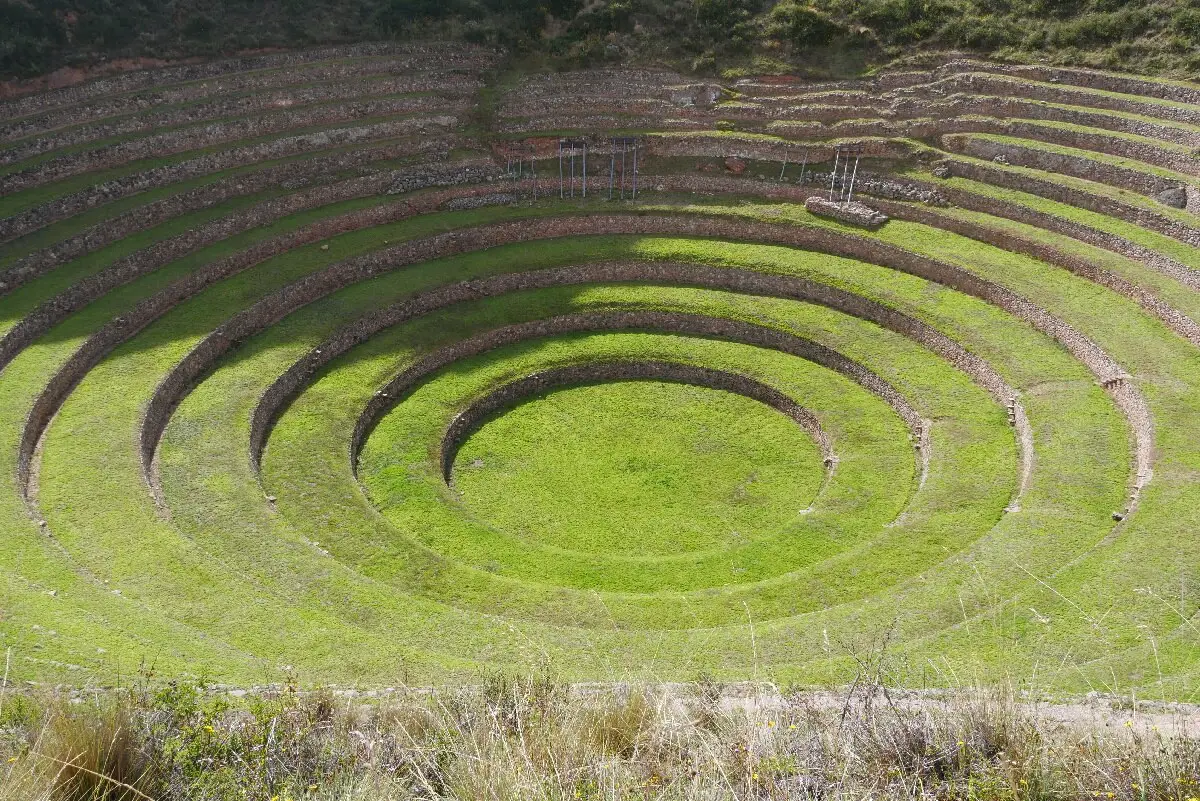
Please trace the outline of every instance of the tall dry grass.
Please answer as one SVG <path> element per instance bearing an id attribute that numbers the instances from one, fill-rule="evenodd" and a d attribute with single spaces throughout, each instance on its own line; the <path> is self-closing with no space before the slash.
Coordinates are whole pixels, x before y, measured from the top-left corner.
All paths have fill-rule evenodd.
<path id="1" fill-rule="evenodd" d="M 1200 797 L 1200 740 L 1147 727 L 1106 727 L 1056 722 L 1006 689 L 961 690 L 936 696 L 899 695 L 864 677 L 841 693 L 781 693 L 769 686 L 727 688 L 712 682 L 666 686 L 571 686 L 549 679 L 496 676 L 475 687 L 401 691 L 379 698 L 300 691 L 291 683 L 236 699 L 199 685 L 178 683 L 91 694 L 8 693 L 0 707 L 0 801 L 302 801 L 398 801 L 402 799 L 525 800 L 624 799 L 1092 799 L 1131 801 L 1186 801 Z"/>

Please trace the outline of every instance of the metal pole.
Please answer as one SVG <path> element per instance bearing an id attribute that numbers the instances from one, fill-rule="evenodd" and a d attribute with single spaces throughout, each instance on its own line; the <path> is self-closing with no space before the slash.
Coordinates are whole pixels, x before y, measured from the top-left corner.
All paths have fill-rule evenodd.
<path id="1" fill-rule="evenodd" d="M 632 189 L 632 198 L 636 201 L 638 186 L 638 143 L 635 139 L 633 154 L 633 166 Z"/>
<path id="2" fill-rule="evenodd" d="M 786 147 L 783 162 L 781 169 L 779 180 L 783 181 L 788 161 L 788 150 Z"/>
<path id="3" fill-rule="evenodd" d="M 585 199 L 587 195 L 587 144 L 585 140 L 583 144 L 582 180 L 582 194 Z"/>
<path id="4" fill-rule="evenodd" d="M 829 201 L 832 202 L 837 173 L 838 161 L 840 154 L 840 149 L 835 150 L 835 160 L 831 177 L 831 185 L 829 195 Z"/>
<path id="5" fill-rule="evenodd" d="M 851 202 L 854 185 L 856 177 L 859 160 L 860 156 L 856 156 L 854 167 L 850 182 L 849 191 L 847 195 L 846 203 L 848 204 Z"/>
<path id="6" fill-rule="evenodd" d="M 803 184 L 808 153 L 807 148 L 804 153 L 801 172 L 800 171 L 799 184 L 801 185 Z"/>
<path id="7" fill-rule="evenodd" d="M 610 156 L 610 177 L 608 191 L 608 200 L 611 201 L 613 193 L 615 174 L 615 147 L 613 145 Z"/>
<path id="8" fill-rule="evenodd" d="M 560 184 L 560 199 L 564 199 L 563 174 L 562 151 L 562 144 L 560 139 L 558 149 L 558 160 Z"/>
<path id="9" fill-rule="evenodd" d="M 537 199 L 537 179 L 535 165 L 534 160 L 531 156 L 531 172 L 533 183 L 533 199 L 535 203 Z"/>
<path id="10" fill-rule="evenodd" d="M 569 182 L 569 193 L 570 197 L 574 197 L 575 160 L 575 155 L 573 145 L 570 147 L 569 158 L 570 173 Z"/>
<path id="11" fill-rule="evenodd" d="M 622 144 L 622 167 L 620 187 L 620 199 L 624 200 L 625 176 L 625 165 L 626 161 L 627 145 L 623 139 Z"/>
<path id="12" fill-rule="evenodd" d="M 844 162 L 842 178 L 839 190 L 839 200 L 844 200 L 844 196 L 847 185 L 847 180 L 850 169 L 849 157 L 849 153 L 848 153 L 846 162 Z"/>

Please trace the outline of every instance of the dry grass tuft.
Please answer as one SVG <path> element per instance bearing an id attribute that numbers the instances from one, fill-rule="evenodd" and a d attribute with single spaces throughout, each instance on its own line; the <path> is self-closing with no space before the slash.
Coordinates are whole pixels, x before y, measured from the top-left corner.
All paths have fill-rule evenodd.
<path id="1" fill-rule="evenodd" d="M 1110 729 L 1056 722 L 1013 693 L 989 688 L 920 696 L 888 691 L 875 671 L 840 693 L 781 693 L 769 687 L 723 688 L 708 680 L 691 686 L 574 687 L 545 678 L 488 677 L 478 687 L 400 691 L 377 699 L 298 690 L 292 683 L 235 699 L 201 686 L 177 683 L 80 699 L 51 693 L 10 696 L 0 712 L 0 748 L 6 761 L 0 780 L 0 801 L 410 801 L 434 799 L 537 801 L 660 799 L 808 801 L 812 799 L 1103 799 L 1107 801 L 1190 801 L 1200 795 L 1200 740 L 1143 727 Z"/>

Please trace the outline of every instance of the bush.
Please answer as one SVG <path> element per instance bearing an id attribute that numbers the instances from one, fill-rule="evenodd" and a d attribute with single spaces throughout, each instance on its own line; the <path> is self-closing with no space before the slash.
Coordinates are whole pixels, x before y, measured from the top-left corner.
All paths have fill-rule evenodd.
<path id="1" fill-rule="evenodd" d="M 567 32 L 568 38 L 578 40 L 594 36 L 600 36 L 612 32 L 628 33 L 633 28 L 633 4 L 628 0 L 609 0 L 600 4 L 587 7 L 572 19 Z"/>
<path id="2" fill-rule="evenodd" d="M 455 0 L 390 0 L 387 4 L 381 7 L 377 13 L 376 20 L 380 28 L 390 34 L 404 33 L 416 20 L 444 18 L 454 13 L 456 9 Z"/>
<path id="3" fill-rule="evenodd" d="M 1133 38 L 1146 30 L 1152 19 L 1148 9 L 1128 8 L 1119 12 L 1086 14 L 1072 20 L 1061 23 L 1052 29 L 1049 36 L 1049 43 L 1059 47 L 1093 47 Z"/>
<path id="4" fill-rule="evenodd" d="M 752 18 L 762 7 L 760 0 L 693 0 L 696 20 L 705 32 L 719 42 L 726 37 L 744 37 L 748 31 L 747 27 Z"/>
<path id="5" fill-rule="evenodd" d="M 1119 69 L 1182 70 L 1195 60 L 1194 46 L 1200 42 L 1200 2 L 1193 0 L 771 0 L 509 0 L 213 0 L 208 3 L 163 4 L 134 0 L 0 0 L 0 77 L 32 75 L 103 57 L 148 56 L 171 58 L 268 46 L 295 47 L 389 37 L 445 35 L 483 44 L 550 54 L 578 64 L 608 62 L 624 52 L 668 62 L 689 60 L 702 70 L 748 65 L 748 58 L 782 46 L 793 55 L 822 49 L 828 52 L 817 62 L 837 73 L 868 66 L 864 59 L 877 42 L 891 47 L 889 54 L 926 45 L 964 48 L 986 55 L 1046 56 L 1058 63 L 1108 64 Z M 636 28 L 644 35 L 611 49 L 612 36 L 630 36 Z M 554 36 L 545 36 L 549 19 L 566 21 Z M 835 68 L 829 60 L 837 48 L 849 56 Z M 1118 42 L 1135 42 L 1136 48 L 1114 48 Z"/>
<path id="6" fill-rule="evenodd" d="M 909 695 L 897 706 L 885 686 L 863 679 L 832 704 L 819 693 L 780 694 L 758 687 L 749 698 L 704 680 L 690 687 L 572 687 L 547 679 L 494 676 L 474 687 L 398 693 L 379 701 L 339 699 L 327 692 L 300 693 L 291 683 L 233 702 L 192 684 L 114 693 L 77 704 L 63 695 L 29 699 L 41 709 L 0 742 L 0 801 L 146 801 L 279 801 L 517 798 L 530 801 L 559 801 L 570 798 L 682 799 L 687 798 L 877 798 L 1070 799 L 1112 796 L 1119 801 L 1174 801 L 1194 797 L 1200 784 L 1200 742 L 1181 725 L 1172 735 L 1147 727 L 1116 733 L 1085 717 L 1070 727 L 1040 715 L 1041 705 L 1020 700 L 1011 690 L 957 690 L 938 696 Z M 90 771 L 64 771 L 59 762 L 73 763 Z"/>
<path id="7" fill-rule="evenodd" d="M 27 75 L 45 71 L 52 61 L 54 52 L 66 43 L 65 29 L 52 13 L 44 12 L 40 13 L 32 6 L 7 0 L 0 0 L 0 71 L 8 74 Z"/>
<path id="8" fill-rule="evenodd" d="M 768 35 L 783 40 L 797 48 L 825 45 L 829 44 L 837 37 L 847 34 L 848 30 L 824 13 L 810 6 L 803 6 L 792 0 L 784 0 L 770 11 L 766 30 Z"/>
<path id="9" fill-rule="evenodd" d="M 856 19 L 874 29 L 882 40 L 897 43 L 907 43 L 929 38 L 943 25 L 956 15 L 956 8 L 941 0 L 869 0 L 858 5 L 854 13 Z"/>
<path id="10" fill-rule="evenodd" d="M 951 21 L 942 31 L 942 36 L 948 44 L 972 50 L 991 51 L 1020 44 L 1028 32 L 1010 18 L 988 16 L 983 18 L 968 15 Z"/>
<path id="11" fill-rule="evenodd" d="M 1188 8 L 1177 11 L 1172 18 L 1172 26 L 1175 33 L 1188 37 L 1194 43 L 1200 43 L 1200 9 Z"/>

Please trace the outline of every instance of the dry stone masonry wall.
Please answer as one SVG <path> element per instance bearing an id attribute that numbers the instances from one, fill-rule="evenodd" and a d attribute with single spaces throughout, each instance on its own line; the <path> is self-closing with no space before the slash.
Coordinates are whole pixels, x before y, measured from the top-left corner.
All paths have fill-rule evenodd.
<path id="1" fill-rule="evenodd" d="M 757 401 L 773 408 L 792 419 L 814 439 L 821 451 L 827 476 L 834 461 L 831 443 L 813 414 L 782 392 L 762 382 L 738 373 L 674 362 L 643 360 L 621 360 L 623 361 L 582 363 L 539 372 L 498 387 L 456 416 L 442 438 L 440 456 L 443 479 L 452 486 L 453 463 L 460 446 L 481 423 L 494 413 L 530 397 L 553 389 L 588 383 L 637 380 L 651 380 L 692 385 L 734 393 Z M 548 326 L 543 336 L 559 332 Z M 628 327 L 649 328 L 634 321 Z M 530 323 L 535 331 L 542 323 Z M 681 333 L 692 333 L 681 326 Z"/>

